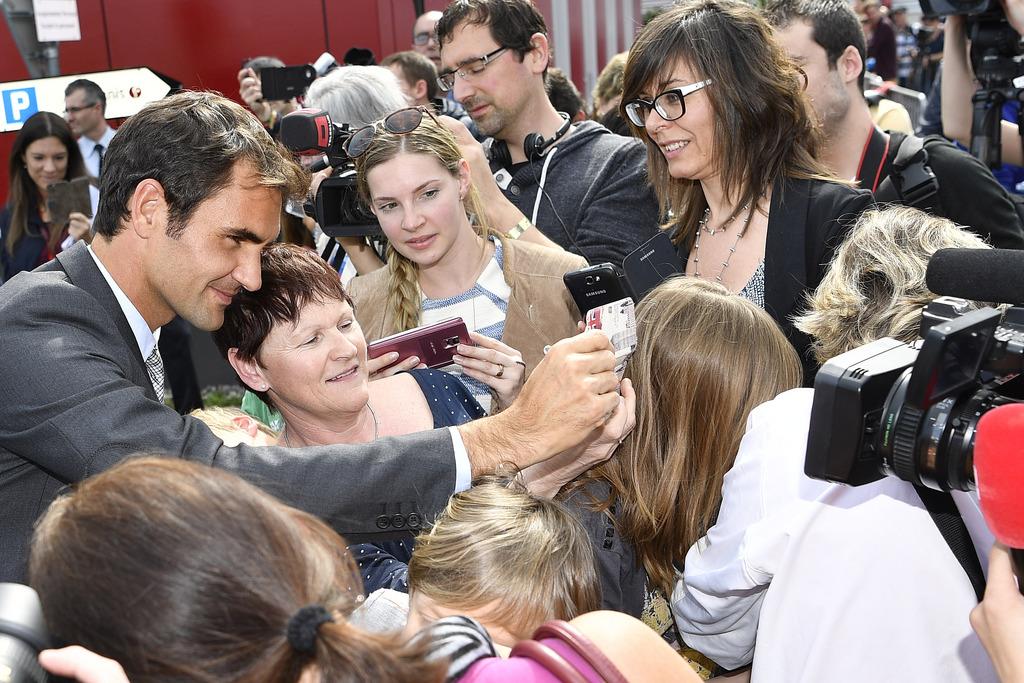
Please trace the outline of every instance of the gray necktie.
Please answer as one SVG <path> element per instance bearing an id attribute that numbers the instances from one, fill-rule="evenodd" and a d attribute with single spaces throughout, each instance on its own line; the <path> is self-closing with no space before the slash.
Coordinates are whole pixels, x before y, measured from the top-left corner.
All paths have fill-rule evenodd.
<path id="1" fill-rule="evenodd" d="M 97 178 L 101 177 L 103 169 L 103 158 L 105 149 L 104 145 L 98 143 L 94 146 L 94 150 L 98 158 L 98 167 Z"/>
<path id="2" fill-rule="evenodd" d="M 158 346 L 154 346 L 153 350 L 145 362 L 147 371 L 158 400 L 163 401 L 164 395 L 164 371 L 162 359 L 159 353 Z"/>

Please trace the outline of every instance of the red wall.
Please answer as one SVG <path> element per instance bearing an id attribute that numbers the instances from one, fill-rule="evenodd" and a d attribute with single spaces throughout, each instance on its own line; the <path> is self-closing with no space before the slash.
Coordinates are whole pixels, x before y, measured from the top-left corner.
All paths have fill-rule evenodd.
<path id="1" fill-rule="evenodd" d="M 82 41 L 60 43 L 60 68 L 63 75 L 141 66 L 146 66 L 182 82 L 185 87 L 217 90 L 237 100 L 237 73 L 243 60 L 261 54 L 274 54 L 289 64 L 311 62 L 327 49 L 340 60 L 349 47 L 356 46 L 372 49 L 378 59 L 392 52 L 409 48 L 415 13 L 413 0 L 289 0 L 272 2 L 248 0 L 78 0 Z M 25 79 L 29 76 L 5 22 L 0 22 L 0 83 Z M 6 198 L 8 157 L 15 133 L 4 133 L 0 135 L 0 197 Z M 582 83 L 582 31 L 572 31 L 573 72 Z M 570 23 L 580 27 L 582 0 L 570 0 Z M 537 0 L 538 7 L 550 20 L 552 0 Z M 426 9 L 444 9 L 446 0 L 425 0 Z"/>

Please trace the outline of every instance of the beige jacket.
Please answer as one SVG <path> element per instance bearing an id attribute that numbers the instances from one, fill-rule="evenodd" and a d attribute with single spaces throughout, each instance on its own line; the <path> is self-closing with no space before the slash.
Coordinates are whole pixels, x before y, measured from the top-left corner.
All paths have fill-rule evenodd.
<path id="1" fill-rule="evenodd" d="M 505 281 L 512 288 L 501 341 L 521 353 L 529 375 L 543 357 L 543 347 L 576 333 L 579 316 L 574 303 L 563 284 L 562 274 L 587 267 L 586 261 L 578 255 L 530 243 L 502 238 Z M 356 317 L 368 342 L 399 332 L 393 311 L 387 310 L 389 270 L 385 267 L 355 278 L 349 283 L 348 291 L 355 304 Z"/>

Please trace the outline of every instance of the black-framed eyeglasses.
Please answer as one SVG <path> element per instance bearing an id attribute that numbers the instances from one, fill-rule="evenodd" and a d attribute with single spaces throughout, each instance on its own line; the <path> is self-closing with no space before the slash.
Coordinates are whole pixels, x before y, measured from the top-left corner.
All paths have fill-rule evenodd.
<path id="1" fill-rule="evenodd" d="M 506 47 L 500 47 L 483 56 L 469 61 L 459 66 L 459 68 L 439 74 L 437 81 L 440 88 L 444 91 L 449 91 L 454 87 L 456 76 L 466 79 L 479 74 L 484 71 L 488 65 L 499 57 L 510 48 Z"/>
<path id="2" fill-rule="evenodd" d="M 665 120 L 669 121 L 681 118 L 685 113 L 685 97 L 707 86 L 713 82 L 710 78 L 702 81 L 685 86 L 667 90 L 659 94 L 651 101 L 640 99 L 635 99 L 626 103 L 624 108 L 628 118 L 636 127 L 643 128 L 652 109 Z"/>
<path id="3" fill-rule="evenodd" d="M 415 45 L 421 46 L 426 45 L 432 40 L 436 41 L 436 33 L 433 31 L 425 31 L 414 34 L 413 41 Z"/>
<path id="4" fill-rule="evenodd" d="M 380 120 L 355 130 L 343 144 L 343 149 L 350 158 L 355 159 L 365 154 L 379 128 L 394 134 L 407 134 L 413 131 L 420 125 L 424 113 L 428 114 L 437 124 L 437 118 L 428 106 L 419 106 L 397 110 Z"/>
<path id="5" fill-rule="evenodd" d="M 80 112 L 96 106 L 99 102 L 93 102 L 93 103 L 81 106 L 73 106 L 67 107 L 64 111 L 64 115 L 71 114 L 76 114 Z"/>

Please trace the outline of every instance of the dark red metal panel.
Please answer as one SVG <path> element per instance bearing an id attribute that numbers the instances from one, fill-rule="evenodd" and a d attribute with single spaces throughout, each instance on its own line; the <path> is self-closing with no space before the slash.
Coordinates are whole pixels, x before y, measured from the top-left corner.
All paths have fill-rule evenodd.
<path id="1" fill-rule="evenodd" d="M 62 74 L 104 71 L 111 69 L 108 48 L 108 36 L 102 0 L 77 0 L 81 36 L 81 40 L 59 43 L 59 55 Z"/>
<path id="2" fill-rule="evenodd" d="M 568 3 L 568 15 L 570 27 L 570 44 L 573 81 L 582 92 L 584 81 L 584 59 L 582 5 L 583 0 L 560 0 Z"/>

